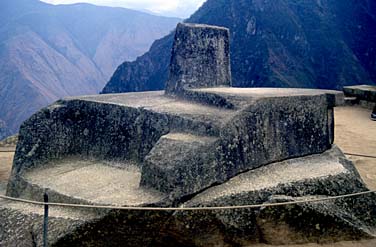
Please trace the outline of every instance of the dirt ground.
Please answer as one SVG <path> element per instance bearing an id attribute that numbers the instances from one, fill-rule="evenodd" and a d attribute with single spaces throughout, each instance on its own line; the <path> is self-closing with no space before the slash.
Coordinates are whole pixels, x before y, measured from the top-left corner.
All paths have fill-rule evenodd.
<path id="1" fill-rule="evenodd" d="M 5 185 L 9 177 L 13 159 L 15 147 L 17 142 L 18 136 L 12 136 L 0 142 L 0 188 Z"/>
<path id="2" fill-rule="evenodd" d="M 371 111 L 360 107 L 337 107 L 335 110 L 335 119 L 336 123 L 335 134 L 335 143 L 346 153 L 360 154 L 370 156 L 376 156 L 376 121 L 372 121 L 369 119 Z M 353 161 L 362 177 L 371 190 L 376 190 L 376 159 L 359 157 L 350 155 L 347 157 Z M 13 149 L 15 148 L 11 146 L 2 147 L 0 142 L 0 184 L 5 184 L 9 176 L 14 153 L 10 152 L 1 152 L 1 151 Z M 376 247 L 376 239 L 352 242 L 342 242 L 324 245 L 318 244 L 295 245 L 283 246 L 286 247 L 360 247 Z M 263 245 L 254 245 L 257 247 L 268 247 L 268 245 Z"/>
<path id="3" fill-rule="evenodd" d="M 9 177 L 14 153 L 12 152 L 2 152 L 9 149 L 0 148 L 0 183 L 1 183 L 5 184 Z"/>
<path id="4" fill-rule="evenodd" d="M 370 118 L 371 110 L 358 107 L 339 107 L 335 109 L 335 120 L 336 124 L 335 133 L 335 143 L 341 148 L 344 153 L 349 153 L 360 154 L 370 156 L 376 156 L 376 121 L 371 121 Z M 376 159 L 359 157 L 348 155 L 348 158 L 353 161 L 362 177 L 370 189 L 376 190 Z"/>

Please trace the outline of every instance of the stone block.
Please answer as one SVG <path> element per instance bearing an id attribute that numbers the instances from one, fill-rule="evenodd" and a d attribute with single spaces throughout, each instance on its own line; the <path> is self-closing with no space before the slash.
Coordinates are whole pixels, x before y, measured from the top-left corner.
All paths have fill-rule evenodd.
<path id="1" fill-rule="evenodd" d="M 363 100 L 365 101 L 372 102 L 376 103 L 376 86 L 372 85 L 355 85 L 357 86 L 352 86 L 344 87 L 343 90 L 346 96 L 351 97 L 355 97 L 359 100 Z"/>
<path id="2" fill-rule="evenodd" d="M 216 177 L 216 170 L 215 149 L 218 138 L 179 133 L 175 133 L 160 137 L 161 138 L 145 159 L 142 171 L 141 186 L 150 187 L 169 194 L 171 199 L 175 199 L 195 193 L 217 182 Z"/>
<path id="3" fill-rule="evenodd" d="M 307 89 L 231 88 L 229 52 L 229 31 L 224 28 L 195 24 L 178 24 L 166 92 L 149 92 L 113 95 L 101 95 L 74 97 L 61 100 L 35 114 L 21 126 L 12 173 L 6 194 L 16 197 L 39 200 L 44 191 L 49 192 L 52 201 L 121 206 L 191 207 L 259 204 L 277 201 L 291 201 L 309 198 L 323 198 L 367 190 L 355 168 L 337 148 L 332 146 L 334 139 L 334 123 L 333 106 L 343 103 L 343 93 Z M 273 243 L 273 236 L 286 236 L 284 243 L 352 239 L 356 236 L 373 237 L 376 228 L 375 195 L 337 201 L 283 207 L 270 210 L 264 208 L 191 212 L 123 211 L 111 210 L 90 212 L 95 219 L 79 212 L 78 221 L 58 221 L 58 216 L 67 217 L 65 210 L 52 219 L 52 223 L 57 225 L 55 234 L 51 234 L 50 243 L 59 246 L 242 246 L 261 241 Z M 14 238 L 16 244 L 27 246 L 40 242 L 41 230 L 21 227 L 40 219 L 41 215 L 34 217 L 34 211 L 23 205 L 16 213 L 8 204 L 3 207 L 0 199 L 0 244 L 7 246 Z M 21 224 L 11 226 L 19 218 Z M 78 223 L 70 229 L 70 222 Z M 360 206 L 353 206 L 357 199 Z"/>
<path id="4" fill-rule="evenodd" d="M 174 237 L 168 239 L 171 246 L 183 244 L 190 246 L 249 246 L 255 243 L 263 242 L 270 244 L 298 244 L 310 242 L 330 242 L 344 240 L 353 240 L 365 237 L 369 238 L 375 236 L 376 224 L 376 212 L 374 208 L 376 201 L 376 196 L 371 194 L 358 197 L 337 200 L 286 206 L 224 210 L 176 212 L 167 224 L 167 231 L 174 232 Z M 241 174 L 220 185 L 209 188 L 184 203 L 184 207 L 226 206 L 233 205 L 246 205 L 314 199 L 359 192 L 367 190 L 359 175 L 338 148 L 336 147 L 324 153 L 275 163 L 264 167 Z"/>
<path id="5" fill-rule="evenodd" d="M 229 30 L 225 28 L 198 24 L 192 24 L 182 23 L 177 26 L 174 44 L 173 46 L 169 77 L 166 86 L 166 94 L 181 94 L 185 89 L 196 88 L 203 88 L 223 86 L 231 86 L 230 52 L 229 51 Z"/>

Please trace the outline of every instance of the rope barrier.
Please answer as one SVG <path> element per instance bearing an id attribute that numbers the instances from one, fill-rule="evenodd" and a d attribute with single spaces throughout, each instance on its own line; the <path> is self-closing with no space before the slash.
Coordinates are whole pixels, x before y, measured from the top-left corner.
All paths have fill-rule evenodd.
<path id="1" fill-rule="evenodd" d="M 0 195 L 0 198 L 5 200 L 30 204 L 44 206 L 49 205 L 47 206 L 66 207 L 75 208 L 98 209 L 126 210 L 143 211 L 199 211 L 218 210 L 241 209 L 246 209 L 266 207 L 271 207 L 293 205 L 307 203 L 322 202 L 324 201 L 335 200 L 352 197 L 376 193 L 376 190 L 372 191 L 367 191 L 350 194 L 321 198 L 317 198 L 306 200 L 301 200 L 286 202 L 269 203 L 261 204 L 248 205 L 230 206 L 220 206 L 198 207 L 173 207 L 169 208 L 153 207 L 132 207 L 134 206 L 126 207 L 118 206 L 96 205 L 73 204 L 63 203 L 55 203 L 51 202 L 45 203 L 46 202 L 35 201 L 24 199 L 11 197 Z"/>
<path id="2" fill-rule="evenodd" d="M 376 159 L 376 156 L 373 156 L 361 154 L 346 153 L 344 153 L 345 155 L 358 156 L 359 157 L 372 158 Z"/>
<path id="3" fill-rule="evenodd" d="M 372 158 L 376 159 L 376 156 L 367 155 L 363 154 L 347 153 L 343 153 L 346 155 L 356 156 L 361 157 L 368 158 Z M 15 152 L 15 150 L 0 150 L 0 153 L 11 153 Z"/>

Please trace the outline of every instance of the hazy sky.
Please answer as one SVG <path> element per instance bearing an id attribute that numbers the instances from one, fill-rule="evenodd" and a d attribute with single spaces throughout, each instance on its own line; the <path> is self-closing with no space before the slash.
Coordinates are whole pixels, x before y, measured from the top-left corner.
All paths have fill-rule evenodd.
<path id="1" fill-rule="evenodd" d="M 153 12 L 157 14 L 168 16 L 176 16 L 184 18 L 189 17 L 196 10 L 200 7 L 205 0 L 40 0 L 48 3 L 57 4 L 66 4 L 82 2 L 90 3 L 99 5 L 112 6 L 123 7 L 142 10 L 147 10 Z"/>

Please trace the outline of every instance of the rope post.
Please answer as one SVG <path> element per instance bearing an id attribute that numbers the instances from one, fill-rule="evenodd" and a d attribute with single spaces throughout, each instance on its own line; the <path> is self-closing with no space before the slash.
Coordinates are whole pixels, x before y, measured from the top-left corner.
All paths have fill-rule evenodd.
<path id="1" fill-rule="evenodd" d="M 43 247 L 48 247 L 48 220 L 49 208 L 48 204 L 45 204 L 44 207 L 44 214 L 43 231 Z M 44 203 L 48 203 L 48 195 L 45 191 L 44 196 Z"/>

